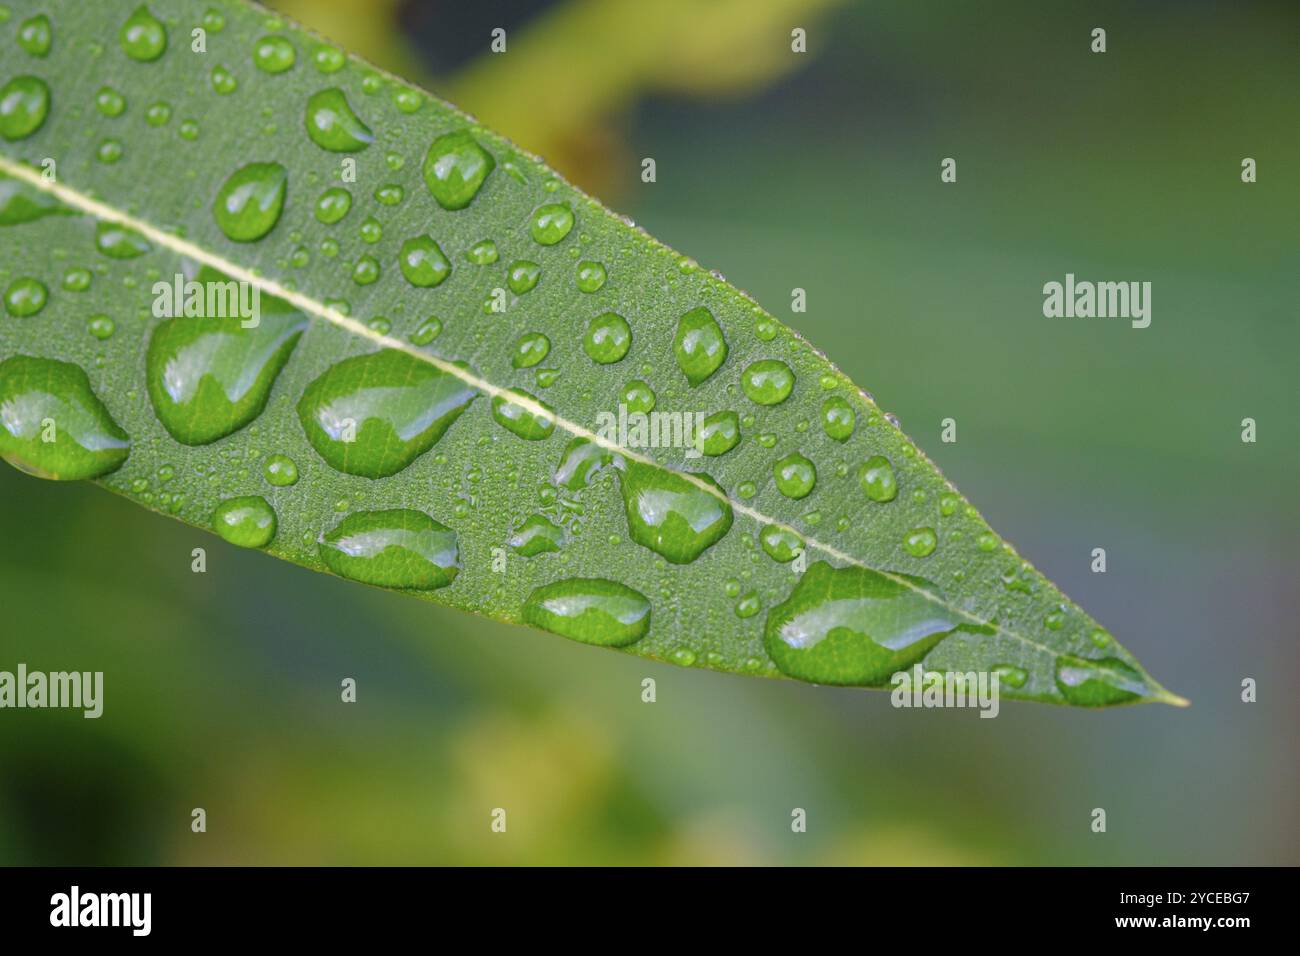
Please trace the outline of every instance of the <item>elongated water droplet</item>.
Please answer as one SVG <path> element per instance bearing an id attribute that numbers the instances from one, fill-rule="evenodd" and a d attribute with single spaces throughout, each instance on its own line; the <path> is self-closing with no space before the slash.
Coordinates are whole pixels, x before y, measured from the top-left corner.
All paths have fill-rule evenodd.
<path id="1" fill-rule="evenodd" d="M 399 262 L 403 275 L 412 286 L 423 288 L 433 288 L 444 282 L 451 272 L 451 264 L 436 241 L 429 235 L 420 235 L 408 239 L 403 243 L 399 255 Z"/>
<path id="2" fill-rule="evenodd" d="M 1136 670 L 1121 660 L 1112 657 L 1094 660 L 1062 654 L 1056 661 L 1055 674 L 1056 685 L 1068 703 L 1076 706 L 1099 707 L 1136 701 L 1150 693 L 1147 684 Z"/>
<path id="3" fill-rule="evenodd" d="M 821 419 L 824 430 L 827 436 L 838 442 L 845 442 L 853 434 L 855 423 L 855 414 L 849 402 L 841 396 L 831 396 L 824 401 L 821 407 Z"/>
<path id="4" fill-rule="evenodd" d="M 229 177 L 219 191 L 213 205 L 214 218 L 225 235 L 234 241 L 251 242 L 262 238 L 274 228 L 282 212 L 287 186 L 288 171 L 281 164 L 270 162 L 256 162 L 244 166 Z"/>
<path id="5" fill-rule="evenodd" d="M 1007 664 L 993 666 L 992 672 L 998 675 L 999 682 L 1014 688 L 1022 688 L 1027 681 L 1028 673 L 1022 668 Z"/>
<path id="6" fill-rule="evenodd" d="M 251 495 L 231 498 L 223 501 L 216 507 L 211 518 L 211 526 L 218 535 L 231 544 L 247 548 L 262 548 L 270 544 L 275 535 L 277 527 L 276 514 L 268 502 L 261 496 Z"/>
<path id="7" fill-rule="evenodd" d="M 20 277 L 11 282 L 4 292 L 4 306 L 9 315 L 20 318 L 34 316 L 42 310 L 48 301 L 48 291 L 45 285 L 37 279 L 29 277 Z"/>
<path id="8" fill-rule="evenodd" d="M 129 453 L 130 440 L 93 391 L 86 373 L 75 364 L 17 354 L 0 363 L 0 457 L 21 470 L 40 477 L 58 480 L 76 480 L 100 477 L 120 467 Z"/>
<path id="9" fill-rule="evenodd" d="M 116 223 L 101 221 L 96 226 L 96 247 L 100 253 L 115 259 L 132 259 L 151 251 L 151 245 L 139 234 Z"/>
<path id="10" fill-rule="evenodd" d="M 375 140 L 372 132 L 351 107 L 343 91 L 338 88 L 329 88 L 316 93 L 307 100 L 304 122 L 309 138 L 320 147 L 329 151 L 342 153 L 357 152 L 365 149 Z"/>
<path id="11" fill-rule="evenodd" d="M 442 321 L 436 317 L 430 317 L 417 328 L 410 336 L 410 340 L 414 345 L 421 346 L 428 344 L 438 337 L 442 330 Z"/>
<path id="12" fill-rule="evenodd" d="M 495 166 L 495 160 L 466 130 L 441 135 L 431 145 L 423 165 L 423 176 L 431 193 L 442 208 L 449 210 L 463 209 L 471 203 Z"/>
<path id="13" fill-rule="evenodd" d="M 783 673 L 798 679 L 825 684 L 860 686 L 884 686 L 894 672 L 910 668 L 960 625 L 955 613 L 906 584 L 864 567 L 833 568 L 823 560 L 812 564 L 801 577 L 786 601 L 770 609 L 764 635 L 766 650 Z M 907 580 L 936 594 L 933 586 L 914 578 Z"/>
<path id="14" fill-rule="evenodd" d="M 870 499 L 881 503 L 892 501 L 897 495 L 897 484 L 894 472 L 888 459 L 883 456 L 877 455 L 867 460 L 860 469 L 859 480 L 862 489 Z"/>
<path id="15" fill-rule="evenodd" d="M 715 413 L 706 417 L 699 434 L 700 446 L 703 454 L 715 457 L 727 453 L 740 442 L 740 422 L 736 412 L 727 410 Z"/>
<path id="16" fill-rule="evenodd" d="M 0 226 L 17 225 L 37 220 L 45 216 L 54 214 L 71 215 L 73 210 L 63 205 L 51 196 L 41 191 L 32 188 L 21 181 L 0 173 Z"/>
<path id="17" fill-rule="evenodd" d="M 509 540 L 510 547 L 524 557 L 533 557 L 544 553 L 561 551 L 565 539 L 564 530 L 544 515 L 534 514 L 525 520 Z"/>
<path id="18" fill-rule="evenodd" d="M 555 483 L 571 491 L 577 491 L 586 488 L 598 472 L 605 468 L 616 464 L 622 467 L 622 457 L 616 455 L 608 449 L 584 437 L 575 437 L 567 445 L 554 475 Z"/>
<path id="19" fill-rule="evenodd" d="M 629 460 L 621 474 L 621 489 L 631 538 L 675 564 L 686 564 L 695 560 L 707 549 L 725 536 L 733 523 L 733 511 L 720 486 L 707 475 L 695 473 L 690 480 L 681 474 Z M 707 491 L 695 482 L 702 482 L 718 490 L 716 495 Z"/>
<path id="20" fill-rule="evenodd" d="M 173 438 L 186 445 L 206 445 L 239 430 L 260 415 L 275 381 L 309 321 L 281 299 L 261 295 L 256 327 L 244 327 L 252 302 L 240 302 L 240 285 L 206 266 L 195 277 L 202 296 L 196 294 L 187 303 L 186 314 L 162 321 L 152 332 L 146 356 L 146 384 L 156 415 Z"/>
<path id="21" fill-rule="evenodd" d="M 386 350 L 346 359 L 332 366 L 308 386 L 298 404 L 298 415 L 311 444 L 326 462 L 339 471 L 372 478 L 384 477 L 399 472 L 434 445 L 475 398 L 476 391 L 456 376 L 401 351 Z"/>
<path id="22" fill-rule="evenodd" d="M 786 364 L 778 360 L 768 359 L 752 363 L 744 370 L 741 381 L 742 387 L 748 397 L 757 404 L 769 406 L 779 404 L 787 399 L 791 393 L 794 383 L 794 374 Z"/>
<path id="23" fill-rule="evenodd" d="M 590 322 L 583 341 L 584 352 L 597 364 L 613 364 L 623 359 L 631 347 L 632 333 L 629 325 L 623 317 L 613 312 L 608 312 L 593 318 Z"/>
<path id="24" fill-rule="evenodd" d="M 320 540 L 320 553 L 323 561 L 336 574 L 367 584 L 396 589 L 431 590 L 445 587 L 453 582 L 460 570 L 458 542 L 455 532 L 420 511 L 408 509 L 357 512 L 348 516 Z"/>
<path id="25" fill-rule="evenodd" d="M 805 497 L 814 489 L 817 479 L 815 466 L 809 459 L 799 453 L 793 453 L 777 461 L 772 468 L 777 489 L 784 495 L 797 500 Z"/>
<path id="26" fill-rule="evenodd" d="M 492 414 L 495 421 L 520 438 L 532 441 L 545 439 L 551 435 L 555 426 L 555 411 L 530 393 L 519 389 L 510 389 L 492 399 Z"/>
<path id="27" fill-rule="evenodd" d="M 131 14 L 119 31 L 119 41 L 122 49 L 131 58 L 141 62 L 150 62 L 160 57 L 166 49 L 167 41 L 166 29 L 161 21 L 154 17 L 145 5 L 141 5 Z"/>
<path id="28" fill-rule="evenodd" d="M 17 39 L 19 46 L 30 55 L 40 58 L 46 57 L 51 49 L 53 33 L 49 17 L 43 14 L 39 14 L 23 21 L 18 28 Z"/>
<path id="29" fill-rule="evenodd" d="M 640 640 L 649 631 L 651 607 L 648 600 L 639 592 L 618 582 L 597 578 L 570 578 L 534 589 L 524 604 L 521 617 L 530 625 L 588 644 L 617 647 L 626 646 Z"/>
<path id="30" fill-rule="evenodd" d="M 0 88 L 0 133 L 6 140 L 13 141 L 24 139 L 39 130 L 46 120 L 50 103 L 50 91 L 45 81 L 33 76 L 17 76 Z"/>
<path id="31" fill-rule="evenodd" d="M 722 331 L 712 314 L 707 308 L 701 306 L 686 313 L 680 318 L 674 340 L 673 348 L 676 361 L 692 386 L 697 386 L 709 378 L 724 362 L 728 353 L 728 347 Z"/>

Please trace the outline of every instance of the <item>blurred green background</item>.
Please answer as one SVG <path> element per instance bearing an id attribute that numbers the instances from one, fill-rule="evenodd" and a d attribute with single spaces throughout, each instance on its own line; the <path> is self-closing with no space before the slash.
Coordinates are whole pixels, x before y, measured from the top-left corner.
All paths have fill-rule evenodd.
<path id="1" fill-rule="evenodd" d="M 1300 862 L 1296 729 L 1300 429 L 1296 425 L 1300 284 L 1300 10 L 1294 3 L 994 4 L 581 0 L 538 3 L 284 0 L 285 13 L 469 109 L 676 248 L 721 271 L 814 341 L 891 411 L 1000 532 L 1194 705 L 1089 712 L 1007 703 L 996 721 L 965 712 L 894 711 L 885 694 L 692 672 L 475 619 L 283 564 L 146 512 L 91 485 L 60 485 L 0 469 L 0 668 L 104 670 L 106 716 L 94 722 L 70 711 L 0 712 L 0 864 L 728 863 L 1237 864 Z M 1043 318 L 1041 286 L 1065 276 L 1153 282 L 1153 325 L 1139 332 L 1120 320 Z M 808 30 L 807 56 L 788 53 L 792 27 Z M 808 313 L 789 316 L 790 289 L 807 289 Z M 190 548 L 208 548 L 208 574 L 190 573 Z M 505 56 L 486 52 L 495 26 L 509 30 Z M 1089 573 L 1091 548 L 1107 548 L 1109 573 Z M 358 703 L 339 703 L 339 680 L 357 678 Z M 1092 27 L 1108 29 L 1108 53 L 1088 52 Z M 508 834 L 490 833 L 491 808 L 508 809 Z M 957 158 L 958 183 L 940 184 L 941 158 Z M 190 833 L 190 808 L 207 809 L 208 833 Z M 1259 681 L 1259 703 L 1240 703 L 1242 678 Z M 1258 160 L 1259 183 L 1239 182 L 1244 156 Z M 808 833 L 790 832 L 791 807 L 807 809 Z M 658 183 L 639 182 L 643 156 L 657 159 Z M 938 441 L 943 417 L 957 419 L 958 443 Z M 1090 832 L 1091 808 L 1107 809 L 1108 833 Z M 1258 421 L 1258 444 L 1239 441 L 1245 416 Z M 641 703 L 642 678 L 656 678 L 658 703 Z"/>

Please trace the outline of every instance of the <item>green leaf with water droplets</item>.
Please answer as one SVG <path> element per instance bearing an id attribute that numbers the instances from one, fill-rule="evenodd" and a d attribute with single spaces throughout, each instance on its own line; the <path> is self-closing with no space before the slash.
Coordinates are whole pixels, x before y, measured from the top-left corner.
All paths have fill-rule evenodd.
<path id="1" fill-rule="evenodd" d="M 84 478 L 240 545 L 352 580 L 646 657 L 718 670 L 842 685 L 884 687 L 906 669 L 997 673 L 1002 696 L 1094 707 L 1145 700 L 1177 701 L 1098 625 L 998 537 L 880 408 L 813 348 L 742 293 L 581 194 L 531 156 L 474 120 L 268 12 L 235 1 L 154 0 L 138 5 L 22 0 L 17 10 L 24 29 L 0 35 L 0 455 L 20 469 L 48 479 Z M 192 51 L 191 30 L 206 28 L 206 53 Z"/>

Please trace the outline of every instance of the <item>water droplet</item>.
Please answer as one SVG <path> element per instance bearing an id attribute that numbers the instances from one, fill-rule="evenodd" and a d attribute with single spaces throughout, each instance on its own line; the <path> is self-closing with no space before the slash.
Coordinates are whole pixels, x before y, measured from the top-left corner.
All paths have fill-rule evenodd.
<path id="1" fill-rule="evenodd" d="M 804 573 L 785 602 L 770 609 L 765 628 L 765 646 L 774 663 L 788 676 L 817 683 L 858 686 L 883 686 L 896 671 L 909 669 L 961 623 L 951 611 L 907 584 L 869 569 L 855 566 L 836 569 L 819 560 Z M 933 592 L 933 586 L 914 578 L 908 580 Z"/>
<path id="2" fill-rule="evenodd" d="M 113 222 L 101 221 L 96 226 L 96 247 L 100 253 L 115 259 L 133 259 L 148 252 L 152 249 L 147 241 L 137 233 Z"/>
<path id="3" fill-rule="evenodd" d="M 531 394 L 519 389 L 509 389 L 492 399 L 492 414 L 495 421 L 520 438 L 532 441 L 547 439 L 555 429 L 555 411 Z"/>
<path id="4" fill-rule="evenodd" d="M 646 382 L 639 380 L 632 380 L 625 385 L 620 396 L 621 402 L 630 414 L 647 414 L 654 409 L 656 402 L 656 395 Z"/>
<path id="5" fill-rule="evenodd" d="M 88 321 L 87 328 L 91 335 L 100 340 L 105 340 L 111 337 L 115 330 L 115 323 L 108 315 L 95 315 Z"/>
<path id="6" fill-rule="evenodd" d="M 611 364 L 622 360 L 630 349 L 632 336 L 630 326 L 622 316 L 612 312 L 608 312 L 593 318 L 589 323 L 583 342 L 584 351 L 597 364 Z"/>
<path id="7" fill-rule="evenodd" d="M 19 180 L 0 174 L 0 226 L 17 225 L 37 220 L 45 216 L 58 214 L 63 215 L 72 214 L 72 210 L 45 193 L 30 187 Z"/>
<path id="8" fill-rule="evenodd" d="M 352 276 L 354 282 L 359 285 L 368 285 L 378 280 L 381 273 L 380 265 L 377 260 L 369 256 L 361 256 L 354 265 Z"/>
<path id="9" fill-rule="evenodd" d="M 774 524 L 768 524 L 761 530 L 759 537 L 762 548 L 770 557 L 779 562 L 784 563 L 794 560 L 805 549 L 805 542 L 800 536 L 790 529 Z"/>
<path id="10" fill-rule="evenodd" d="M 553 245 L 564 239 L 572 229 L 575 219 L 573 211 L 567 204 L 551 203 L 539 207 L 534 211 L 530 225 L 530 232 L 533 240 L 542 245 Z"/>
<path id="11" fill-rule="evenodd" d="M 95 102 L 97 110 L 102 114 L 109 117 L 115 117 L 120 115 L 125 111 L 126 105 L 125 98 L 118 92 L 109 86 L 103 86 L 97 92 Z"/>
<path id="12" fill-rule="evenodd" d="M 187 119 L 180 124 L 179 133 L 182 138 L 191 141 L 197 139 L 199 132 L 199 127 L 197 122 L 191 119 Z"/>
<path id="13" fill-rule="evenodd" d="M 511 362 L 513 367 L 517 369 L 535 366 L 543 360 L 550 351 L 550 342 L 545 334 L 538 332 L 529 332 L 521 336 L 516 343 Z"/>
<path id="14" fill-rule="evenodd" d="M 10 141 L 20 140 L 33 134 L 43 125 L 48 113 L 50 101 L 50 90 L 44 81 L 34 76 L 17 76 L 0 88 L 0 135 Z"/>
<path id="15" fill-rule="evenodd" d="M 614 464 L 622 465 L 622 458 L 603 446 L 583 437 L 575 437 L 567 445 L 554 475 L 554 481 L 560 486 L 572 491 L 582 490 L 587 487 L 599 471 Z"/>
<path id="16" fill-rule="evenodd" d="M 65 290 L 73 292 L 82 292 L 89 288 L 93 277 L 89 270 L 82 268 L 75 267 L 67 270 L 63 276 L 62 285 Z"/>
<path id="17" fill-rule="evenodd" d="M 859 473 L 859 479 L 862 489 L 871 500 L 884 503 L 894 500 L 898 491 L 896 478 L 890 462 L 885 456 L 876 455 L 867 460 L 862 466 Z"/>
<path id="18" fill-rule="evenodd" d="M 385 350 L 340 361 L 310 384 L 297 405 L 298 414 L 310 443 L 326 462 L 339 471 L 376 479 L 397 473 L 433 446 L 473 400 L 477 392 L 459 378 L 399 350 Z"/>
<path id="19" fill-rule="evenodd" d="M 43 14 L 39 14 L 21 22 L 18 29 L 17 40 L 20 47 L 30 55 L 40 58 L 46 57 L 51 47 L 52 41 L 52 30 L 49 18 Z"/>
<path id="20" fill-rule="evenodd" d="M 1148 689 L 1140 674 L 1125 662 L 1113 657 L 1093 660 L 1062 654 L 1056 661 L 1055 676 L 1056 685 L 1068 703 L 1078 706 L 1098 707 L 1135 701 L 1146 695 Z"/>
<path id="21" fill-rule="evenodd" d="M 1046 615 L 1043 622 L 1045 627 L 1050 630 L 1059 630 L 1064 626 L 1065 620 L 1065 614 L 1060 610 L 1055 610 Z"/>
<path id="22" fill-rule="evenodd" d="M 466 259 L 476 265 L 487 265 L 495 263 L 499 258 L 499 253 L 496 244 L 491 240 L 482 240 L 471 247 L 466 252 Z"/>
<path id="23" fill-rule="evenodd" d="M 806 497 L 813 489 L 816 483 L 816 468 L 809 459 L 797 453 L 792 453 L 776 462 L 773 467 L 773 473 L 778 490 L 786 496 L 797 500 Z"/>
<path id="24" fill-rule="evenodd" d="M 170 119 L 172 110 L 169 104 L 160 101 L 152 104 L 147 108 L 145 114 L 148 124 L 155 127 L 165 125 Z"/>
<path id="25" fill-rule="evenodd" d="M 123 154 L 123 147 L 120 141 L 112 139 L 105 139 L 98 147 L 96 151 L 96 157 L 102 163 L 109 164 L 117 162 Z"/>
<path id="26" fill-rule="evenodd" d="M 769 317 L 762 317 L 756 320 L 754 328 L 756 337 L 762 341 L 770 341 L 775 338 L 778 330 L 778 325 L 774 320 Z"/>
<path id="27" fill-rule="evenodd" d="M 524 557 L 533 557 L 544 553 L 561 551 L 565 538 L 563 529 L 548 518 L 539 514 L 532 514 L 511 537 L 508 543 L 511 548 Z"/>
<path id="28" fill-rule="evenodd" d="M 435 340 L 442 330 L 442 321 L 436 317 L 430 317 L 417 328 L 410 336 L 410 341 L 417 346 L 426 345 Z"/>
<path id="29" fill-rule="evenodd" d="M 18 469 L 40 477 L 58 480 L 76 480 L 100 477 L 120 467 L 127 457 L 131 441 L 93 391 L 86 373 L 75 364 L 17 354 L 0 363 L 0 456 Z"/>
<path id="30" fill-rule="evenodd" d="M 978 536 L 977 541 L 977 546 L 980 551 L 988 553 L 997 549 L 999 545 L 999 540 L 997 536 L 990 531 L 985 531 Z"/>
<path id="31" fill-rule="evenodd" d="M 307 101 L 304 121 L 309 138 L 320 147 L 329 151 L 345 153 L 364 150 L 374 141 L 373 133 L 352 109 L 340 88 L 329 88 L 313 94 Z"/>
<path id="32" fill-rule="evenodd" d="M 405 509 L 352 513 L 320 539 L 320 552 L 322 559 L 331 571 L 344 577 L 375 586 L 400 589 L 431 590 L 445 587 L 453 582 L 460 570 L 458 542 L 455 532 L 420 511 Z"/>
<path id="33" fill-rule="evenodd" d="M 253 59 L 258 68 L 269 74 L 280 74 L 292 68 L 296 60 L 296 50 L 290 41 L 281 36 L 265 36 L 258 40 L 254 46 Z"/>
<path id="34" fill-rule="evenodd" d="M 284 166 L 271 162 L 256 162 L 244 166 L 231 175 L 220 189 L 213 204 L 214 218 L 225 235 L 234 241 L 251 242 L 260 239 L 269 233 L 278 221 L 284 204 L 288 175 Z"/>
<path id="35" fill-rule="evenodd" d="M 220 10 L 216 8 L 210 7 L 205 12 L 202 18 L 202 23 L 205 29 L 213 33 L 220 33 L 224 28 L 225 24 L 225 20 L 224 16 Z"/>
<path id="36" fill-rule="evenodd" d="M 263 470 L 264 478 L 269 484 L 279 487 L 291 486 L 298 481 L 299 473 L 296 463 L 288 456 L 281 454 L 271 454 L 265 461 Z"/>
<path id="37" fill-rule="evenodd" d="M 1028 679 L 1028 672 L 1022 668 L 1008 664 L 1001 664 L 993 667 L 992 672 L 998 675 L 999 682 L 1015 688 L 1022 688 Z"/>
<path id="38" fill-rule="evenodd" d="M 1089 639 L 1095 647 L 1104 648 L 1108 646 L 1112 640 L 1111 636 L 1105 631 L 1101 629 L 1093 629 L 1089 635 Z"/>
<path id="39" fill-rule="evenodd" d="M 210 71 L 210 82 L 213 89 L 218 95 L 227 95 L 233 93 L 238 87 L 237 78 L 223 65 L 217 65 Z"/>
<path id="40" fill-rule="evenodd" d="M 579 291 L 590 294 L 598 291 L 605 285 L 607 278 L 606 268 L 601 263 L 590 260 L 584 260 L 578 263 L 576 275 L 576 284 Z"/>
<path id="41" fill-rule="evenodd" d="M 399 262 L 403 275 L 412 286 L 423 288 L 430 288 L 438 286 L 451 274 L 451 264 L 435 240 L 427 235 L 419 235 L 406 240 L 400 249 Z"/>
<path id="42" fill-rule="evenodd" d="M 957 511 L 960 506 L 960 498 L 955 494 L 949 493 L 945 493 L 940 496 L 939 504 L 940 515 L 947 517 L 953 515 Z"/>
<path id="43" fill-rule="evenodd" d="M 571 578 L 537 588 L 529 596 L 522 607 L 522 618 L 527 624 L 588 644 L 619 647 L 631 644 L 645 636 L 649 629 L 651 607 L 644 595 L 623 584 L 600 578 Z"/>
<path id="44" fill-rule="evenodd" d="M 753 591 L 749 591 L 739 599 L 734 608 L 737 617 L 743 619 L 747 619 L 757 614 L 762 608 L 762 604 L 757 592 Z"/>
<path id="45" fill-rule="evenodd" d="M 937 545 L 937 536 L 933 529 L 926 527 L 914 529 L 907 533 L 903 540 L 903 546 L 908 553 L 919 558 L 928 556 L 933 553 Z"/>
<path id="46" fill-rule="evenodd" d="M 855 414 L 849 402 L 841 396 L 831 396 L 824 401 L 821 407 L 821 419 L 824 430 L 827 436 L 838 442 L 847 441 L 854 431 L 855 423 Z"/>
<path id="47" fill-rule="evenodd" d="M 770 406 L 779 404 L 788 398 L 794 386 L 794 375 L 789 366 L 778 360 L 768 359 L 754 362 L 744 370 L 741 381 L 742 387 L 748 397 L 757 404 Z"/>
<path id="48" fill-rule="evenodd" d="M 44 308 L 48 300 L 48 291 L 45 285 L 35 278 L 21 277 L 11 282 L 4 294 L 4 302 L 7 312 L 14 317 L 24 318 L 36 315 Z"/>
<path id="49" fill-rule="evenodd" d="M 709 310 L 701 306 L 686 313 L 680 318 L 674 339 L 673 349 L 676 360 L 692 387 L 702 384 L 722 365 L 728 355 L 728 347 L 720 327 Z"/>
<path id="50" fill-rule="evenodd" d="M 393 101 L 400 111 L 409 114 L 418 111 L 423 103 L 423 99 L 417 90 L 406 88 L 396 90 L 393 96 Z"/>
<path id="51" fill-rule="evenodd" d="M 340 69 L 345 65 L 346 57 L 342 51 L 332 46 L 323 45 L 316 48 L 313 52 L 313 62 L 317 70 L 323 74 L 332 74 Z"/>
<path id="52" fill-rule="evenodd" d="M 520 295 L 524 294 L 535 288 L 541 278 L 541 268 L 537 263 L 525 260 L 517 260 L 510 265 L 507 271 L 507 284 L 513 293 Z"/>
<path id="53" fill-rule="evenodd" d="M 338 222 L 346 216 L 352 206 L 352 196 L 347 190 L 341 187 L 332 187 L 327 189 L 317 198 L 315 209 L 315 217 L 324 224 L 333 224 Z"/>
<path id="54" fill-rule="evenodd" d="M 679 473 L 629 460 L 621 474 L 621 488 L 631 539 L 675 564 L 687 564 L 698 558 L 705 550 L 725 536 L 733 523 L 733 511 L 720 487 L 707 475 L 696 473 L 689 478 Z M 700 481 L 717 489 L 716 495 L 699 486 Z"/>
<path id="55" fill-rule="evenodd" d="M 141 5 L 131 14 L 119 31 L 119 41 L 122 49 L 131 58 L 141 62 L 148 62 L 158 59 L 165 50 L 167 43 L 167 34 L 164 26 L 148 9 L 146 5 Z"/>
<path id="56" fill-rule="evenodd" d="M 727 453 L 740 442 L 740 423 L 737 413 L 733 411 L 721 411 L 706 417 L 698 436 L 700 447 L 705 455 L 715 457 Z"/>
<path id="57" fill-rule="evenodd" d="M 277 527 L 276 515 L 269 503 L 262 496 L 251 495 L 231 498 L 220 503 L 212 514 L 211 523 L 213 530 L 225 540 L 234 545 L 247 548 L 263 548 L 273 540 Z"/>
<path id="58" fill-rule="evenodd" d="M 466 131 L 462 130 L 439 136 L 431 145 L 423 165 L 423 176 L 431 193 L 442 208 L 449 210 L 463 209 L 470 204 L 494 168 L 496 160 Z"/>
<path id="59" fill-rule="evenodd" d="M 233 433 L 255 419 L 264 409 L 270 390 L 309 322 L 283 300 L 260 295 L 259 321 L 255 327 L 243 327 L 245 310 L 237 300 L 238 293 L 226 294 L 236 285 L 217 271 L 203 267 L 195 278 L 207 295 L 188 300 L 186 314 L 160 322 L 152 331 L 146 356 L 146 384 L 156 415 L 173 438 L 186 445 L 204 445 Z"/>

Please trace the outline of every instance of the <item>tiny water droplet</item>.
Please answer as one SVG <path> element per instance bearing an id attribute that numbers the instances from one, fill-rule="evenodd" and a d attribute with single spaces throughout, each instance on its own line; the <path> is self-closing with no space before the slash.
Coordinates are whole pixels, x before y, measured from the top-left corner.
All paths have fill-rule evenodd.
<path id="1" fill-rule="evenodd" d="M 539 514 L 533 514 L 523 522 L 510 538 L 508 544 L 517 553 L 525 557 L 533 557 L 544 553 L 561 551 L 565 538 L 563 529 L 548 518 Z"/>
<path id="2" fill-rule="evenodd" d="M 40 58 L 46 57 L 50 50 L 52 42 L 52 28 L 48 15 L 38 14 L 21 22 L 18 29 L 17 40 L 20 47 L 30 55 Z"/>
<path id="3" fill-rule="evenodd" d="M 531 394 L 519 389 L 510 389 L 493 397 L 491 404 L 493 417 L 496 422 L 520 438 L 531 441 L 543 440 L 553 433 L 555 426 L 555 415 L 554 410 Z"/>
<path id="4" fill-rule="evenodd" d="M 97 110 L 102 114 L 108 117 L 115 117 L 120 115 L 125 111 L 126 105 L 125 98 L 118 92 L 109 86 L 103 86 L 97 92 L 95 102 Z"/>
<path id="5" fill-rule="evenodd" d="M 409 337 L 412 344 L 419 346 L 426 345 L 435 340 L 442 330 L 442 321 L 436 317 L 430 317 L 418 327 Z"/>
<path id="6" fill-rule="evenodd" d="M 317 199 L 315 209 L 315 217 L 324 224 L 333 224 L 338 222 L 348 214 L 352 204 L 352 196 L 347 190 L 341 187 L 332 187 L 325 190 Z"/>
<path id="7" fill-rule="evenodd" d="M 251 495 L 231 498 L 220 503 L 213 512 L 211 522 L 212 529 L 228 542 L 239 547 L 260 548 L 267 546 L 275 536 L 277 525 L 275 512 L 267 501 L 260 496 Z"/>
<path id="8" fill-rule="evenodd" d="M 630 414 L 647 414 L 654 409 L 656 402 L 656 396 L 653 390 L 646 382 L 639 380 L 632 380 L 625 385 L 620 395 L 621 402 Z"/>
<path id="9" fill-rule="evenodd" d="M 620 476 L 620 485 L 631 539 L 675 564 L 689 564 L 726 535 L 733 523 L 733 511 L 720 487 L 707 475 L 695 473 L 689 479 L 678 473 L 628 460 Z M 713 494 L 699 486 L 700 481 L 718 490 Z"/>
<path id="10" fill-rule="evenodd" d="M 507 274 L 507 286 L 517 295 L 522 295 L 536 287 L 541 277 L 541 267 L 537 263 L 525 260 L 517 260 L 508 267 Z"/>

